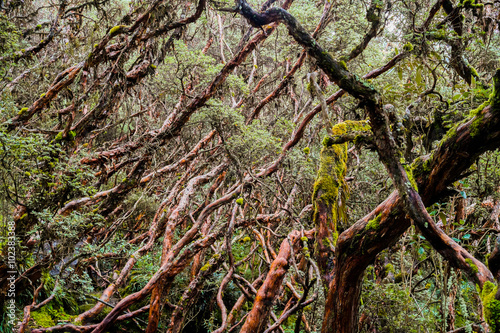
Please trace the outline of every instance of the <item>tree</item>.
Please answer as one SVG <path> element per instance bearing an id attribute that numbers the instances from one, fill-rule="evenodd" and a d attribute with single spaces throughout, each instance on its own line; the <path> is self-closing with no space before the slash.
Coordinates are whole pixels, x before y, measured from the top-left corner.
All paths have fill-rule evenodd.
<path id="1" fill-rule="evenodd" d="M 498 19 L 500 5 L 495 2 L 437 0 L 348 2 L 271 1 L 196 2 L 154 0 L 148 3 L 62 1 L 57 3 L 3 3 L 5 32 L 0 49 L 3 75 L 2 102 L 2 221 L 5 227 L 3 248 L 5 273 L 1 278 L 3 308 L 9 305 L 9 256 L 15 249 L 17 269 L 15 288 L 20 323 L 4 322 L 22 332 L 105 332 L 114 329 L 178 332 L 183 331 L 250 332 L 295 331 L 349 332 L 410 330 L 415 331 L 500 331 L 498 281 L 500 240 L 495 240 L 500 210 L 497 160 L 500 141 L 500 87 Z M 10 225 L 15 225 L 15 247 L 7 239 Z"/>

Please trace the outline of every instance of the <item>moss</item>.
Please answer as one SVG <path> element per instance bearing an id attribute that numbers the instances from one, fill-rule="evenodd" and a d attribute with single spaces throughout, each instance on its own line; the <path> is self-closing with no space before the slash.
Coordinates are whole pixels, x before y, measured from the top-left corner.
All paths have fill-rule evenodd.
<path id="1" fill-rule="evenodd" d="M 337 226 L 339 222 L 344 223 L 347 221 L 346 208 L 345 204 L 349 196 L 349 189 L 345 179 L 347 167 L 347 143 L 335 144 L 328 135 L 323 141 L 323 147 L 320 154 L 320 164 L 316 180 L 313 189 L 313 198 L 314 212 L 313 219 L 315 223 L 318 216 L 318 208 L 320 203 L 324 204 L 328 210 L 328 228 L 331 232 L 331 236 L 321 241 L 324 246 L 328 246 L 335 245 L 338 237 Z M 355 131 L 357 132 L 370 130 L 367 121 L 346 121 L 332 127 L 332 133 L 333 137 Z"/>
<path id="2" fill-rule="evenodd" d="M 242 240 L 243 242 L 247 242 L 251 241 L 251 238 L 248 236 L 244 237 Z"/>
<path id="3" fill-rule="evenodd" d="M 347 71 L 348 70 L 347 65 L 345 61 L 340 61 L 339 63 L 341 67 Z"/>
<path id="4" fill-rule="evenodd" d="M 380 223 L 382 215 L 380 214 L 373 219 L 368 222 L 365 228 L 365 230 L 378 230 L 380 227 Z"/>
<path id="5" fill-rule="evenodd" d="M 484 114 L 479 114 L 474 120 L 471 125 L 471 127 L 470 136 L 473 137 L 477 136 L 480 132 L 481 124 L 484 116 L 482 115 Z"/>
<path id="6" fill-rule="evenodd" d="M 29 109 L 26 107 L 22 108 L 18 113 L 18 115 L 21 115 L 27 111 Z"/>
<path id="7" fill-rule="evenodd" d="M 63 133 L 62 131 L 58 133 L 55 138 L 55 141 L 59 141 L 62 140 Z"/>
<path id="8" fill-rule="evenodd" d="M 31 313 L 31 316 L 35 322 L 37 326 L 46 327 L 51 327 L 55 326 L 55 323 L 52 317 L 49 313 L 45 312 L 43 307 L 41 311 L 36 311 Z"/>
<path id="9" fill-rule="evenodd" d="M 481 8 L 481 10 L 484 6 L 484 4 L 476 3 L 476 0 L 464 0 L 460 2 L 459 7 L 470 8 Z"/>
<path id="10" fill-rule="evenodd" d="M 39 23 L 36 27 L 36 29 L 41 29 L 42 27 L 41 23 L 40 25 Z"/>
<path id="11" fill-rule="evenodd" d="M 413 44 L 409 42 L 405 44 L 404 43 L 403 49 L 404 51 L 411 52 L 414 48 Z"/>
<path id="12" fill-rule="evenodd" d="M 127 26 L 121 25 L 117 26 L 114 26 L 114 27 L 110 29 L 109 34 L 110 36 L 114 36 L 115 35 L 125 28 Z"/>
<path id="13" fill-rule="evenodd" d="M 493 90 L 490 96 L 490 104 L 494 109 L 496 111 L 500 111 L 500 69 L 498 69 L 493 77 Z"/>
<path id="14" fill-rule="evenodd" d="M 498 286 L 488 280 L 484 285 L 481 294 L 481 298 L 483 305 L 483 313 L 484 317 L 490 328 L 492 332 L 496 333 L 500 333 L 500 301 L 495 299 L 495 296 L 497 292 Z"/>
<path id="15" fill-rule="evenodd" d="M 393 264 L 389 263 L 390 264 L 385 265 L 384 269 L 387 274 L 390 273 L 394 273 L 395 271 Z"/>
<path id="16" fill-rule="evenodd" d="M 470 136 L 473 137 L 477 136 L 480 133 L 481 125 L 484 116 L 482 112 L 486 106 L 491 106 L 494 112 L 500 111 L 500 69 L 498 69 L 493 78 L 493 88 L 492 92 L 489 97 L 488 101 L 487 101 L 482 104 L 477 108 L 469 112 L 469 117 L 476 117 L 472 123 L 471 127 Z"/>
<path id="17" fill-rule="evenodd" d="M 210 265 L 212 264 L 209 263 L 205 264 L 202 268 L 201 266 L 200 271 L 206 271 L 212 266 Z"/>
<path id="18" fill-rule="evenodd" d="M 473 76 L 477 78 L 479 78 L 479 75 L 477 71 L 474 67 L 469 65 L 469 67 Z"/>
<path id="19" fill-rule="evenodd" d="M 465 258 L 465 262 L 469 265 L 471 269 L 474 274 L 478 273 L 478 271 L 479 271 L 477 266 L 475 265 L 471 259 L 467 258 L 466 260 Z"/>
<path id="20" fill-rule="evenodd" d="M 241 204 L 242 206 L 244 201 L 243 198 L 238 198 L 236 201 L 237 204 L 241 206 Z"/>
<path id="21" fill-rule="evenodd" d="M 410 165 L 403 164 L 403 166 L 406 172 L 411 186 L 418 192 L 418 186 L 414 178 L 413 171 Z"/>
<path id="22" fill-rule="evenodd" d="M 310 152 L 310 148 L 309 147 L 305 147 L 303 150 L 303 151 L 305 154 L 309 154 Z"/>
<path id="23" fill-rule="evenodd" d="M 335 231 L 332 235 L 332 245 L 335 246 L 336 246 L 337 242 L 339 236 L 338 231 Z"/>
<path id="24" fill-rule="evenodd" d="M 430 163 L 432 159 L 432 154 L 431 156 L 427 155 L 428 156 L 418 157 L 419 158 L 415 159 L 411 166 L 410 165 L 414 179 L 426 174 L 428 174 L 431 170 Z"/>
<path id="25" fill-rule="evenodd" d="M 43 93 L 40 95 L 40 98 L 46 97 L 44 96 L 47 94 Z"/>
<path id="26" fill-rule="evenodd" d="M 151 63 L 150 68 L 155 69 L 157 68 L 157 66 L 153 64 L 152 65 Z"/>

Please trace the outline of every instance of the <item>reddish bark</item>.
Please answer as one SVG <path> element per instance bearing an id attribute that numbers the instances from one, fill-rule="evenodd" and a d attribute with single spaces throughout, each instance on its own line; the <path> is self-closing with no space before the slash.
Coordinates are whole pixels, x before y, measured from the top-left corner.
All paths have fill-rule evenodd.
<path id="1" fill-rule="evenodd" d="M 259 289 L 252 308 L 243 326 L 240 331 L 240 333 L 259 333 L 264 331 L 272 305 L 277 294 L 281 287 L 283 280 L 288 269 L 290 256 L 292 252 L 291 247 L 300 244 L 300 233 L 297 231 L 292 231 L 289 235 L 290 242 L 287 238 L 282 243 L 276 259 L 272 263 L 268 274 L 262 285 Z"/>

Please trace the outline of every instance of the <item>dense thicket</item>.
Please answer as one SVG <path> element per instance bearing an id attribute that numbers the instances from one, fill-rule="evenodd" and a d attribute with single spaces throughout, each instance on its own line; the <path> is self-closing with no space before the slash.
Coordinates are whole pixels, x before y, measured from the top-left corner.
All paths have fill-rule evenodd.
<path id="1" fill-rule="evenodd" d="M 45 332 L 500 332 L 500 236 L 500 158 L 500 1 L 470 0 L 270 0 L 264 1 L 104 0 L 0 0 L 0 283 L 1 331 Z"/>

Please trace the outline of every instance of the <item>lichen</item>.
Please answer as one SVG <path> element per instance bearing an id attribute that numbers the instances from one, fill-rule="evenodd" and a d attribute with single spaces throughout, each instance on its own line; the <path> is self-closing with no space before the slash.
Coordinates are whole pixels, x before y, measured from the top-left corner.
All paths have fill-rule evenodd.
<path id="1" fill-rule="evenodd" d="M 481 292 L 481 298 L 483 306 L 483 313 L 484 317 L 490 328 L 492 332 L 496 333 L 500 333 L 500 301 L 494 298 L 497 292 L 498 286 L 490 281 L 486 281 Z"/>
<path id="2" fill-rule="evenodd" d="M 368 222 L 365 228 L 367 230 L 378 230 L 380 227 L 380 223 L 382 215 L 380 214 L 373 219 Z"/>

